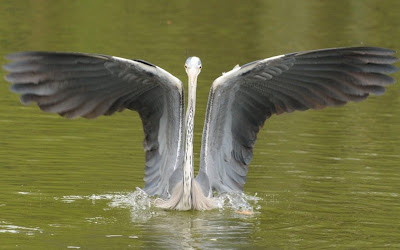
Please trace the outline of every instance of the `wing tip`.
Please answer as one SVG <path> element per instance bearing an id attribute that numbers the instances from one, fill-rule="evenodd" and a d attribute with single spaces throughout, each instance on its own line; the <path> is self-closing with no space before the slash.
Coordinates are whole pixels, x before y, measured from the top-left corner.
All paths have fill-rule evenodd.
<path id="1" fill-rule="evenodd" d="M 7 82 L 14 83 L 16 82 L 16 80 L 13 73 L 12 73 L 5 75 L 4 78 Z"/>
<path id="2" fill-rule="evenodd" d="M 32 51 L 19 51 L 21 52 L 16 52 L 8 54 L 4 57 L 8 60 L 15 61 L 26 59 L 30 57 L 34 57 L 36 55 L 44 54 L 50 52 Z"/>

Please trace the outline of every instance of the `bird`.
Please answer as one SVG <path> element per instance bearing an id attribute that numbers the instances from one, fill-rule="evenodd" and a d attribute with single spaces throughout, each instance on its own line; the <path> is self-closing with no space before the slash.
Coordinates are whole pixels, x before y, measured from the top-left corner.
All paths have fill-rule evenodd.
<path id="1" fill-rule="evenodd" d="M 138 112 L 143 124 L 145 159 L 144 191 L 150 196 L 156 197 L 154 205 L 163 209 L 184 210 L 209 210 L 217 207 L 216 194 L 243 192 L 244 186 L 258 133 L 267 119 L 273 115 L 343 105 L 350 101 L 357 102 L 364 100 L 371 94 L 380 95 L 384 93 L 387 86 L 396 81 L 390 75 L 398 70 L 393 64 L 397 61 L 394 50 L 378 47 L 340 47 L 290 53 L 254 61 L 234 68 L 215 79 L 209 93 L 203 130 L 199 171 L 194 179 L 193 152 L 193 138 L 197 80 L 202 68 L 202 61 L 196 56 L 188 57 L 184 65 L 188 78 L 188 96 L 186 113 L 184 87 L 180 80 L 162 68 L 141 59 L 127 59 L 110 55 L 69 52 L 30 51 L 13 53 L 6 56 L 11 62 L 2 67 L 9 72 L 4 79 L 11 83 L 10 90 L 21 95 L 20 99 L 23 104 L 36 103 L 41 110 L 57 114 L 70 119 L 81 117 L 92 119 L 103 115 L 107 116 L 126 109 Z"/>

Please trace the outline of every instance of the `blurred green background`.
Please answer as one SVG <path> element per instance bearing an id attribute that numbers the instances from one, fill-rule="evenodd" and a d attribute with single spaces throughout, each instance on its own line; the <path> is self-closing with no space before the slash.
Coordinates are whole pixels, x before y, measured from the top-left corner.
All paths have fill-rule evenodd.
<path id="1" fill-rule="evenodd" d="M 389 87 L 385 96 L 368 98 L 365 102 L 317 111 L 298 112 L 272 117 L 259 134 L 244 193 L 259 197 L 260 201 L 249 201 L 255 212 L 252 216 L 240 215 L 229 209 L 203 212 L 170 212 L 153 209 L 138 212 L 134 208 L 132 194 L 136 187 L 142 187 L 144 170 L 143 134 L 140 119 L 136 113 L 128 111 L 94 120 L 66 120 L 55 115 L 40 112 L 36 106 L 21 106 L 17 96 L 8 91 L 8 83 L 1 81 L 0 89 L 0 248 L 50 249 L 55 248 L 133 248 L 137 247 L 160 248 L 325 248 L 400 248 L 400 157 L 398 151 L 400 147 L 400 88 L 398 84 Z M 280 54 L 329 47 L 354 46 L 380 46 L 400 50 L 400 0 L 333 1 L 154 1 L 43 1 L 2 1 L 0 5 L 0 64 L 6 64 L 5 55 L 17 51 L 36 50 L 89 52 L 144 59 L 165 69 L 182 80 L 186 87 L 186 75 L 182 67 L 187 56 L 196 55 L 202 59 L 203 69 L 199 78 L 195 130 L 195 166 L 198 166 L 202 128 L 209 89 L 213 80 L 236 65 Z M 2 79 L 7 72 L 1 71 Z"/>

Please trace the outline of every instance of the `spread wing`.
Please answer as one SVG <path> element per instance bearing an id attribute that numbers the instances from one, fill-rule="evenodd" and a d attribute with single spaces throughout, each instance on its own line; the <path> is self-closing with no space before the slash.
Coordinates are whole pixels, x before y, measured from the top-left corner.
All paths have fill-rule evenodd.
<path id="1" fill-rule="evenodd" d="M 104 115 L 111 115 L 115 112 L 127 109 L 138 111 L 142 121 L 145 137 L 143 145 L 146 152 L 145 185 L 145 191 L 151 195 L 157 194 L 163 197 L 168 197 L 169 179 L 173 171 L 182 164 L 183 156 L 182 137 L 183 133 L 184 101 L 183 85 L 179 80 L 161 68 L 141 60 L 129 60 L 111 56 L 93 54 L 50 52 L 24 52 L 7 55 L 7 59 L 13 61 L 3 68 L 10 72 L 5 79 L 12 83 L 11 91 L 21 94 L 22 103 L 36 102 L 40 109 L 47 112 L 57 113 L 67 118 L 84 117 L 89 119 Z"/>
<path id="2" fill-rule="evenodd" d="M 392 56 L 395 52 L 389 49 L 368 47 L 357 47 L 355 48 L 339 48 L 293 53 L 256 61 L 234 69 L 215 80 L 210 91 L 203 133 L 199 174 L 195 179 L 202 187 L 205 195 L 211 195 L 213 190 L 220 192 L 238 191 L 243 189 L 257 135 L 267 118 L 274 114 L 280 114 L 297 110 L 320 109 L 329 106 L 343 105 L 349 101 L 361 101 L 365 99 L 372 93 L 376 95 L 383 94 L 385 90 L 385 86 L 395 81 L 386 74 L 396 72 L 397 68 L 391 65 L 398 60 Z"/>

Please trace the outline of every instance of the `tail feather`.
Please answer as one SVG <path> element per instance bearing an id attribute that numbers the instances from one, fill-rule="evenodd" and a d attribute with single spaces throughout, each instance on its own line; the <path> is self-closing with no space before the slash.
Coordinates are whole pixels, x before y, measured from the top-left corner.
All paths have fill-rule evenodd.
<path id="1" fill-rule="evenodd" d="M 210 210 L 218 207 L 218 200 L 213 197 L 205 197 L 200 186 L 195 179 L 192 184 L 192 199 L 191 206 L 188 207 L 186 202 L 183 201 L 183 181 L 177 183 L 173 190 L 170 198 L 166 200 L 158 198 L 154 201 L 154 205 L 159 208 L 177 210 L 199 210 L 201 211 L 206 210 Z"/>

